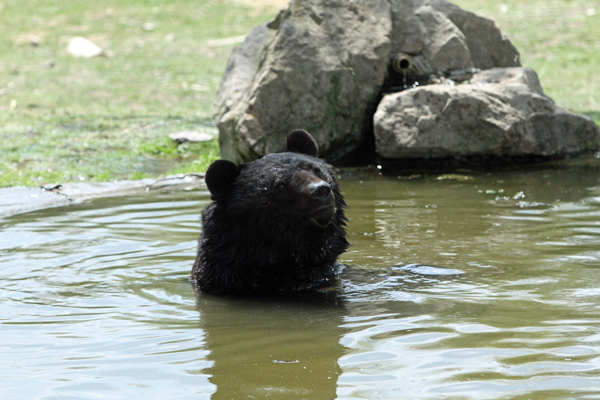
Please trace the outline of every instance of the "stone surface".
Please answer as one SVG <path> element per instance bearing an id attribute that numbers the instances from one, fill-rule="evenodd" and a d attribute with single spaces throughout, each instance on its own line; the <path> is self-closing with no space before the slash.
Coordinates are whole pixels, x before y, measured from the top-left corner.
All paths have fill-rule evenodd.
<path id="1" fill-rule="evenodd" d="M 98 46 L 94 43 L 82 37 L 73 37 L 69 42 L 67 49 L 67 52 L 73 56 L 78 57 L 89 58 L 104 55 L 104 51 Z"/>
<path id="2" fill-rule="evenodd" d="M 228 61 L 215 101 L 214 113 L 216 122 L 219 128 L 219 140 L 222 158 L 232 160 L 250 159 L 248 146 L 241 137 L 237 135 L 236 127 L 239 116 L 243 114 L 247 106 L 246 101 L 242 101 L 243 95 L 249 95 L 250 86 L 259 66 L 262 53 L 274 34 L 274 32 L 267 27 L 266 23 L 253 29 L 246 38 L 242 45 L 234 49 Z"/>
<path id="3" fill-rule="evenodd" d="M 433 73 L 454 76 L 472 72 L 473 68 L 519 66 L 518 53 L 493 22 L 462 10 L 442 0 L 367 0 L 356 2 L 345 0 L 294 0 L 270 23 L 256 27 L 230 57 L 215 103 L 214 117 L 220 133 L 221 154 L 223 158 L 237 162 L 249 161 L 265 154 L 283 150 L 285 136 L 290 130 L 302 128 L 312 133 L 320 147 L 320 152 L 329 162 L 357 149 L 368 135 L 372 122 L 372 114 L 384 83 L 391 57 L 400 52 L 409 54 L 421 68 L 424 74 Z"/>
<path id="4" fill-rule="evenodd" d="M 552 100 L 544 94 L 536 74 L 532 69 L 515 67 L 485 70 L 473 76 L 469 83 L 454 86 L 440 85 L 429 85 L 384 96 L 374 116 L 374 129 L 377 152 L 381 157 L 391 159 L 487 156 L 508 157 L 552 157 L 570 155 L 596 149 L 600 144 L 600 130 L 589 117 L 573 113 L 556 106 Z"/>
<path id="5" fill-rule="evenodd" d="M 153 191 L 166 191 L 187 190 L 204 187 L 203 174 L 183 174 L 155 180 L 147 179 L 132 181 L 126 180 L 122 181 L 90 183 L 85 182 L 48 185 L 41 187 L 20 187 L 0 188 L 0 219 L 15 215 L 48 208 L 68 206 L 96 198 L 140 194 Z"/>
<path id="6" fill-rule="evenodd" d="M 195 142 L 201 142 L 213 140 L 215 138 L 212 134 L 202 132 L 194 131 L 182 131 L 178 132 L 174 132 L 169 134 L 169 138 L 179 143 L 190 142 L 194 143 Z"/>
<path id="7" fill-rule="evenodd" d="M 473 62 L 473 67 L 480 69 L 488 69 L 496 67 L 510 67 L 521 66 L 519 53 L 509 39 L 504 35 L 493 21 L 464 10 L 453 4 L 443 0 L 429 0 L 426 3 L 436 10 L 442 13 L 463 33 L 467 45 L 471 54 L 471 58 Z"/>
<path id="8" fill-rule="evenodd" d="M 312 133 L 319 145 L 321 154 L 329 154 L 360 139 L 362 122 L 369 102 L 376 97 L 384 77 L 389 47 L 388 33 L 391 27 L 388 2 L 380 0 L 368 0 L 360 7 L 343 0 L 321 1 L 293 1 L 287 10 L 282 11 L 274 22 L 251 33 L 239 52 L 234 54 L 225 74 L 216 103 L 216 118 L 219 129 L 222 157 L 238 162 L 250 160 L 283 149 L 287 132 L 302 127 Z M 258 58 L 239 56 L 250 46 L 259 47 L 266 27 L 272 36 Z M 245 67 L 233 65 L 243 60 L 249 60 Z M 252 75 L 248 74 L 251 64 L 258 68 Z M 233 104 L 231 108 L 222 106 L 228 101 Z M 232 92 L 230 96 L 221 96 L 226 91 Z"/>

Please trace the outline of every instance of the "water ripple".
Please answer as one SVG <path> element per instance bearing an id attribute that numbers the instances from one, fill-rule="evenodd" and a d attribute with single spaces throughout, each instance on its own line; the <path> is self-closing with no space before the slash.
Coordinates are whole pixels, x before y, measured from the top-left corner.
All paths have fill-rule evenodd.
<path id="1" fill-rule="evenodd" d="M 209 200 L 208 192 L 166 194 L 107 200 L 13 217 L 3 221 L 0 237 L 0 343 L 1 359 L 0 396 L 7 398 L 63 399 L 68 398 L 210 398 L 353 399 L 357 398 L 418 399 L 591 398 L 600 392 L 600 300 L 600 225 L 599 176 L 556 170 L 550 183 L 538 170 L 476 175 L 473 179 L 460 182 L 430 178 L 403 180 L 380 177 L 342 182 L 349 204 L 351 249 L 342 258 L 347 265 L 337 290 L 260 299 L 195 296 L 188 278 L 201 225 L 199 213 Z"/>

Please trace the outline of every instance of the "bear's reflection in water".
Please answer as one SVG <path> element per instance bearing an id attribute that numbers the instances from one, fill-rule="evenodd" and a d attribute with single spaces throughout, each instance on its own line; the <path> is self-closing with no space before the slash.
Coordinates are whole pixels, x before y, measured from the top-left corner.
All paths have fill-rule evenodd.
<path id="1" fill-rule="evenodd" d="M 215 362 L 206 373 L 212 376 L 208 379 L 217 387 L 212 400 L 259 398 L 327 400 L 336 398 L 342 372 L 339 362 L 355 350 L 348 340 L 348 336 L 366 329 L 378 319 L 403 319 L 446 312 L 454 306 L 454 302 L 421 302 L 424 293 L 465 277 L 461 271 L 445 268 L 413 265 L 382 267 L 374 269 L 350 265 L 343 269 L 337 286 L 321 291 L 287 292 L 267 297 L 221 297 L 197 292 L 197 307 L 206 337 L 205 348 L 211 352 L 208 358 Z M 340 387 L 352 385 L 354 378 L 349 374 Z"/>
<path id="2" fill-rule="evenodd" d="M 201 293 L 197 293 L 197 306 L 200 313 L 201 325 L 206 333 L 206 348 L 210 350 L 214 363 L 208 372 L 211 376 L 210 380 L 217 388 L 211 399 L 249 399 L 253 398 L 302 399 L 336 399 L 337 378 L 342 373 L 337 361 L 344 354 L 344 347 L 339 343 L 345 329 L 340 328 L 345 311 L 336 291 L 320 292 L 313 291 L 281 294 L 262 298 L 219 297 Z"/>

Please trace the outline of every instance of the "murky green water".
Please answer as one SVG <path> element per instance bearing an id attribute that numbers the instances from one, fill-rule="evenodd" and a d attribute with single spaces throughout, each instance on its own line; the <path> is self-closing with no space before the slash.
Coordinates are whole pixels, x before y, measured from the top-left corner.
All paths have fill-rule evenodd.
<path id="1" fill-rule="evenodd" d="M 199 212 L 210 201 L 206 192 L 162 194 L 97 201 L 88 204 L 21 215 L 0 222 L 0 397 L 8 399 L 243 399 L 254 398 L 293 399 L 529 399 L 600 398 L 600 168 L 594 160 L 577 166 L 536 168 L 521 171 L 398 178 L 357 171 L 343 173 L 341 183 L 349 204 L 351 249 L 340 260 L 346 264 L 340 291 L 290 298 L 244 300 L 194 295 L 188 279 L 200 227 Z M 437 268 L 417 267 L 411 263 L 427 264 Z"/>

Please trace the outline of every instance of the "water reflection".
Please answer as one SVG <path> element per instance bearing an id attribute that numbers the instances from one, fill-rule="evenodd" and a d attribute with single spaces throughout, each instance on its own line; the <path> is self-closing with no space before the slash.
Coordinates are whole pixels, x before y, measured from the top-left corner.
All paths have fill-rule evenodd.
<path id="1" fill-rule="evenodd" d="M 211 353 L 209 357 L 215 364 L 209 369 L 210 381 L 218 389 L 211 399 L 251 398 L 304 399 L 335 399 L 337 382 L 341 371 L 337 361 L 345 351 L 340 342 L 343 332 L 341 325 L 344 309 L 335 292 L 326 292 L 275 298 L 251 299 L 221 298 L 203 294 L 198 295 L 197 305 L 201 318 L 201 325 L 206 333 L 206 344 Z"/>

